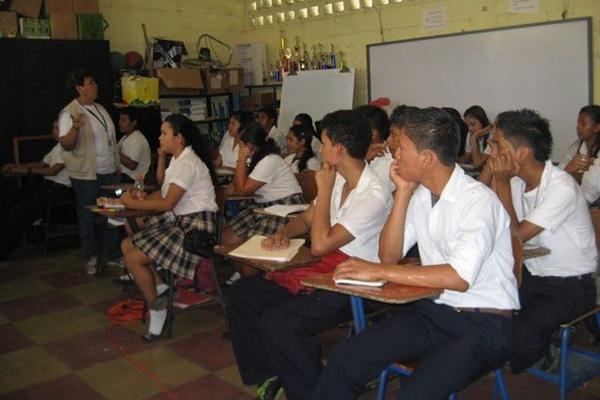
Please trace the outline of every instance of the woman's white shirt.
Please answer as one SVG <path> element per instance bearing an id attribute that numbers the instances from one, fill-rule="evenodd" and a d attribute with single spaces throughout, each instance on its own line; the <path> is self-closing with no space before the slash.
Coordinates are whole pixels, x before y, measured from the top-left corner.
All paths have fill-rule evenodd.
<path id="1" fill-rule="evenodd" d="M 296 154 L 293 153 L 288 155 L 284 158 L 285 162 L 291 167 L 294 173 L 299 173 L 299 159 L 296 159 Z M 316 157 L 314 156 L 307 160 L 306 170 L 318 171 L 321 167 L 321 161 Z"/>
<path id="2" fill-rule="evenodd" d="M 215 192 L 208 167 L 204 163 L 196 154 L 189 145 L 183 151 L 178 157 L 173 157 L 170 162 L 168 167 L 165 171 L 165 175 L 163 184 L 161 188 L 161 196 L 165 198 L 171 184 L 175 184 L 186 191 L 173 210 L 176 215 L 183 215 L 205 211 L 217 212 L 218 208 L 216 201 Z"/>
<path id="3" fill-rule="evenodd" d="M 229 133 L 229 131 L 226 131 L 221 141 L 219 148 L 219 152 L 221 156 L 222 160 L 222 167 L 228 167 L 235 168 L 238 158 L 239 146 L 235 142 L 235 137 L 232 137 Z"/>

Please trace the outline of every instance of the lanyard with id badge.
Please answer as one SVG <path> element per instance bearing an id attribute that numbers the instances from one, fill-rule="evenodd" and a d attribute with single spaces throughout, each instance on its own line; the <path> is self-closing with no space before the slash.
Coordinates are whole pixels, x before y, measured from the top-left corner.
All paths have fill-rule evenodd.
<path id="1" fill-rule="evenodd" d="M 96 111 L 96 112 L 92 111 L 89 107 L 84 107 L 84 109 L 92 115 L 100 124 L 103 128 L 106 134 L 107 144 L 108 148 L 112 147 L 113 143 L 108 127 L 108 124 L 106 120 L 95 104 L 93 106 Z"/>

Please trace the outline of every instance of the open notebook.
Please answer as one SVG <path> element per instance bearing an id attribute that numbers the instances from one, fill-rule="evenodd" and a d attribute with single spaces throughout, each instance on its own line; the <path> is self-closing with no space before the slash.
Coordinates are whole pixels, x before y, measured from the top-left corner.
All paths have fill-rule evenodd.
<path id="1" fill-rule="evenodd" d="M 290 214 L 301 212 L 305 211 L 309 206 L 309 204 L 303 204 L 285 205 L 277 204 L 265 208 L 264 211 L 270 214 L 276 215 L 281 217 L 285 217 Z"/>
<path id="2" fill-rule="evenodd" d="M 260 244 L 262 240 L 266 238 L 266 236 L 259 235 L 255 235 L 240 246 L 230 252 L 229 255 L 231 256 L 243 258 L 281 262 L 285 262 L 289 261 L 297 254 L 300 247 L 304 244 L 305 240 L 303 239 L 294 239 L 290 240 L 290 246 L 286 249 L 282 250 L 268 251 L 261 248 Z"/>
<path id="3" fill-rule="evenodd" d="M 372 281 L 368 281 L 352 279 L 337 279 L 334 281 L 336 285 L 352 285 L 361 286 L 376 287 L 380 287 L 384 286 L 387 282 L 388 281 L 382 280 Z"/>

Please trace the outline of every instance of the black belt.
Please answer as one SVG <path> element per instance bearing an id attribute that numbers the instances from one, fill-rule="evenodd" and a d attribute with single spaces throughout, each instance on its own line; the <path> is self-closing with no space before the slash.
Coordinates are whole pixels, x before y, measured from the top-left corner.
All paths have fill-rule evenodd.
<path id="1" fill-rule="evenodd" d="M 458 312 L 472 312 L 485 313 L 503 316 L 503 317 L 512 318 L 513 314 L 513 310 L 507 310 L 492 308 L 485 308 L 459 307 L 455 307 L 454 309 Z"/>

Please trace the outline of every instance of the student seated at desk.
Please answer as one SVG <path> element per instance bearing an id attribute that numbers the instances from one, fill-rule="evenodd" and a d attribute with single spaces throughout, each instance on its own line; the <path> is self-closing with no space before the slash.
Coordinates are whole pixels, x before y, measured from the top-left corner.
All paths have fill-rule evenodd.
<path id="1" fill-rule="evenodd" d="M 292 123 L 292 125 L 296 126 L 301 125 L 305 131 L 310 131 L 313 135 L 313 139 L 311 143 L 311 147 L 315 156 L 320 160 L 320 149 L 322 145 L 322 141 L 318 132 L 315 128 L 313 122 L 312 118 L 309 114 L 301 113 L 296 115 Z"/>
<path id="2" fill-rule="evenodd" d="M 591 274 L 595 272 L 597 252 L 591 218 L 587 203 L 577 183 L 568 173 L 553 165 L 549 158 L 553 142 L 547 121 L 534 111 L 530 110 L 504 112 L 498 115 L 491 144 L 494 148 L 490 160 L 490 165 L 493 176 L 492 186 L 509 214 L 513 230 L 522 241 L 551 249 L 549 255 L 525 261 L 520 296 L 522 308 L 514 322 L 514 347 L 511 359 L 511 370 L 516 373 L 521 372 L 548 354 L 552 333 L 563 323 L 570 321 L 593 307 L 596 299 L 596 288 Z M 552 361 L 550 356 L 542 367 L 551 367 Z"/>
<path id="3" fill-rule="evenodd" d="M 217 157 L 213 162 L 215 168 L 223 167 L 228 168 L 235 169 L 238 157 L 239 149 L 239 136 L 243 125 L 252 121 L 253 118 L 251 113 L 246 111 L 236 111 L 229 116 L 228 129 L 223 136 L 223 137 L 219 146 L 219 153 Z"/>
<path id="4" fill-rule="evenodd" d="M 335 347 L 332 351 L 312 399 L 353 399 L 364 389 L 366 383 L 377 376 L 385 367 L 396 361 L 419 361 L 414 373 L 401 383 L 400 399 L 447 399 L 450 394 L 462 390 L 480 377 L 504 364 L 509 357 L 512 334 L 512 310 L 519 308 L 516 278 L 514 277 L 509 218 L 501 203 L 490 189 L 472 179 L 456 164 L 459 142 L 458 128 L 451 116 L 439 108 L 428 108 L 407 113 L 399 139 L 400 145 L 389 173 L 396 186 L 393 208 L 382 231 L 379 250 L 380 264 L 357 258 L 346 261 L 337 267 L 333 277 L 366 280 L 384 280 L 400 284 L 444 289 L 438 299 L 417 301 L 409 308 L 387 319 L 373 324 L 357 335 Z M 419 244 L 422 266 L 407 266 L 395 265 L 415 242 Z"/>
<path id="5" fill-rule="evenodd" d="M 4 165 L 2 171 L 8 173 L 29 173 L 44 178 L 41 183 L 37 182 L 35 187 L 29 191 L 25 190 L 15 195 L 14 203 L 2 210 L 0 221 L 0 261 L 10 256 L 21 242 L 25 229 L 32 224 L 36 219 L 44 216 L 49 204 L 74 198 L 71 188 L 71 182 L 67 171 L 64 167 L 63 152 L 62 147 L 58 143 L 40 161 L 31 163 L 9 164 Z M 58 121 L 53 122 L 52 136 L 58 141 Z"/>
<path id="6" fill-rule="evenodd" d="M 387 139 L 389 135 L 389 119 L 386 111 L 379 107 L 372 105 L 366 105 L 355 108 L 360 113 L 368 120 L 371 131 L 371 144 L 365 158 L 370 164 L 371 169 L 390 191 L 394 191 L 394 186 L 389 177 L 389 169 L 393 158 L 387 144 Z"/>
<path id="7" fill-rule="evenodd" d="M 323 168 L 315 174 L 318 192 L 315 202 L 300 216 L 294 219 L 262 243 L 266 249 L 287 248 L 290 238 L 310 232 L 312 254 L 323 258 L 317 263 L 291 271 L 269 273 L 265 278 L 255 275 L 242 278 L 232 286 L 228 293 L 227 310 L 232 343 L 243 382 L 258 385 L 258 398 L 263 399 L 274 399 L 282 384 L 288 399 L 309 399 L 322 368 L 318 333 L 352 317 L 348 296 L 322 291 L 307 292 L 299 283 L 301 279 L 320 272 L 331 272 L 338 263 L 350 257 L 359 257 L 372 261 L 377 261 L 377 241 L 383 224 L 391 206 L 391 196 L 363 159 L 371 142 L 368 122 L 356 111 L 346 110 L 327 114 L 322 121 L 322 152 Z"/>
<path id="8" fill-rule="evenodd" d="M 129 191 L 121 196 L 121 203 L 129 208 L 140 210 L 161 211 L 161 214 L 145 218 L 142 230 L 123 240 L 121 247 L 127 269 L 132 275 L 150 309 L 150 320 L 148 332 L 143 337 L 145 341 L 153 341 L 160 336 L 167 314 L 165 296 L 157 297 L 167 292 L 168 286 L 162 282 L 155 268 L 164 268 L 183 278 L 193 279 L 196 268 L 202 257 L 183 249 L 184 231 L 201 230 L 211 234 L 216 232 L 216 213 L 218 209 L 215 197 L 213 173 L 211 168 L 208 147 L 203 143 L 202 136 L 191 120 L 181 114 L 174 114 L 167 117 L 161 127 L 160 143 L 157 175 L 161 190 L 139 199 L 134 198 Z M 166 166 L 166 154 L 173 155 L 167 168 Z"/>
<path id="9" fill-rule="evenodd" d="M 465 123 L 468 125 L 469 130 L 465 144 L 465 152 L 460 161 L 466 163 L 470 163 L 476 168 L 482 168 L 489 156 L 490 149 L 487 145 L 487 140 L 492 127 L 485 111 L 481 106 L 475 105 L 468 108 L 463 114 Z"/>
<path id="10" fill-rule="evenodd" d="M 137 129 L 138 119 L 138 110 L 134 107 L 127 107 L 119 110 L 119 129 L 123 136 L 117 144 L 121 174 L 121 182 L 132 183 L 141 178 L 145 177 L 150 167 L 151 161 L 151 156 L 149 144 L 142 132 Z"/>
<path id="11" fill-rule="evenodd" d="M 267 133 L 267 137 L 273 140 L 280 150 L 281 155 L 286 153 L 286 136 L 284 132 L 280 132 L 276 126 L 277 120 L 277 114 L 276 110 L 272 107 L 263 107 L 257 111 L 257 115 L 256 120 L 260 125 Z"/>
<path id="12" fill-rule="evenodd" d="M 571 145 L 567 154 L 560 166 L 562 168 L 573 176 L 581 186 L 582 191 L 588 203 L 593 204 L 598 200 L 600 206 L 600 161 L 597 154 L 600 150 L 600 106 L 594 105 L 590 105 L 582 108 L 579 113 L 577 123 L 577 133 L 578 139 Z"/>
<path id="13" fill-rule="evenodd" d="M 311 144 L 313 140 L 313 136 L 312 131 L 307 130 L 301 125 L 295 125 L 291 127 L 287 136 L 287 149 L 289 153 L 284 159 L 291 167 L 294 173 L 299 173 L 306 169 L 309 170 L 316 171 L 320 169 L 321 163 L 314 153 Z"/>

